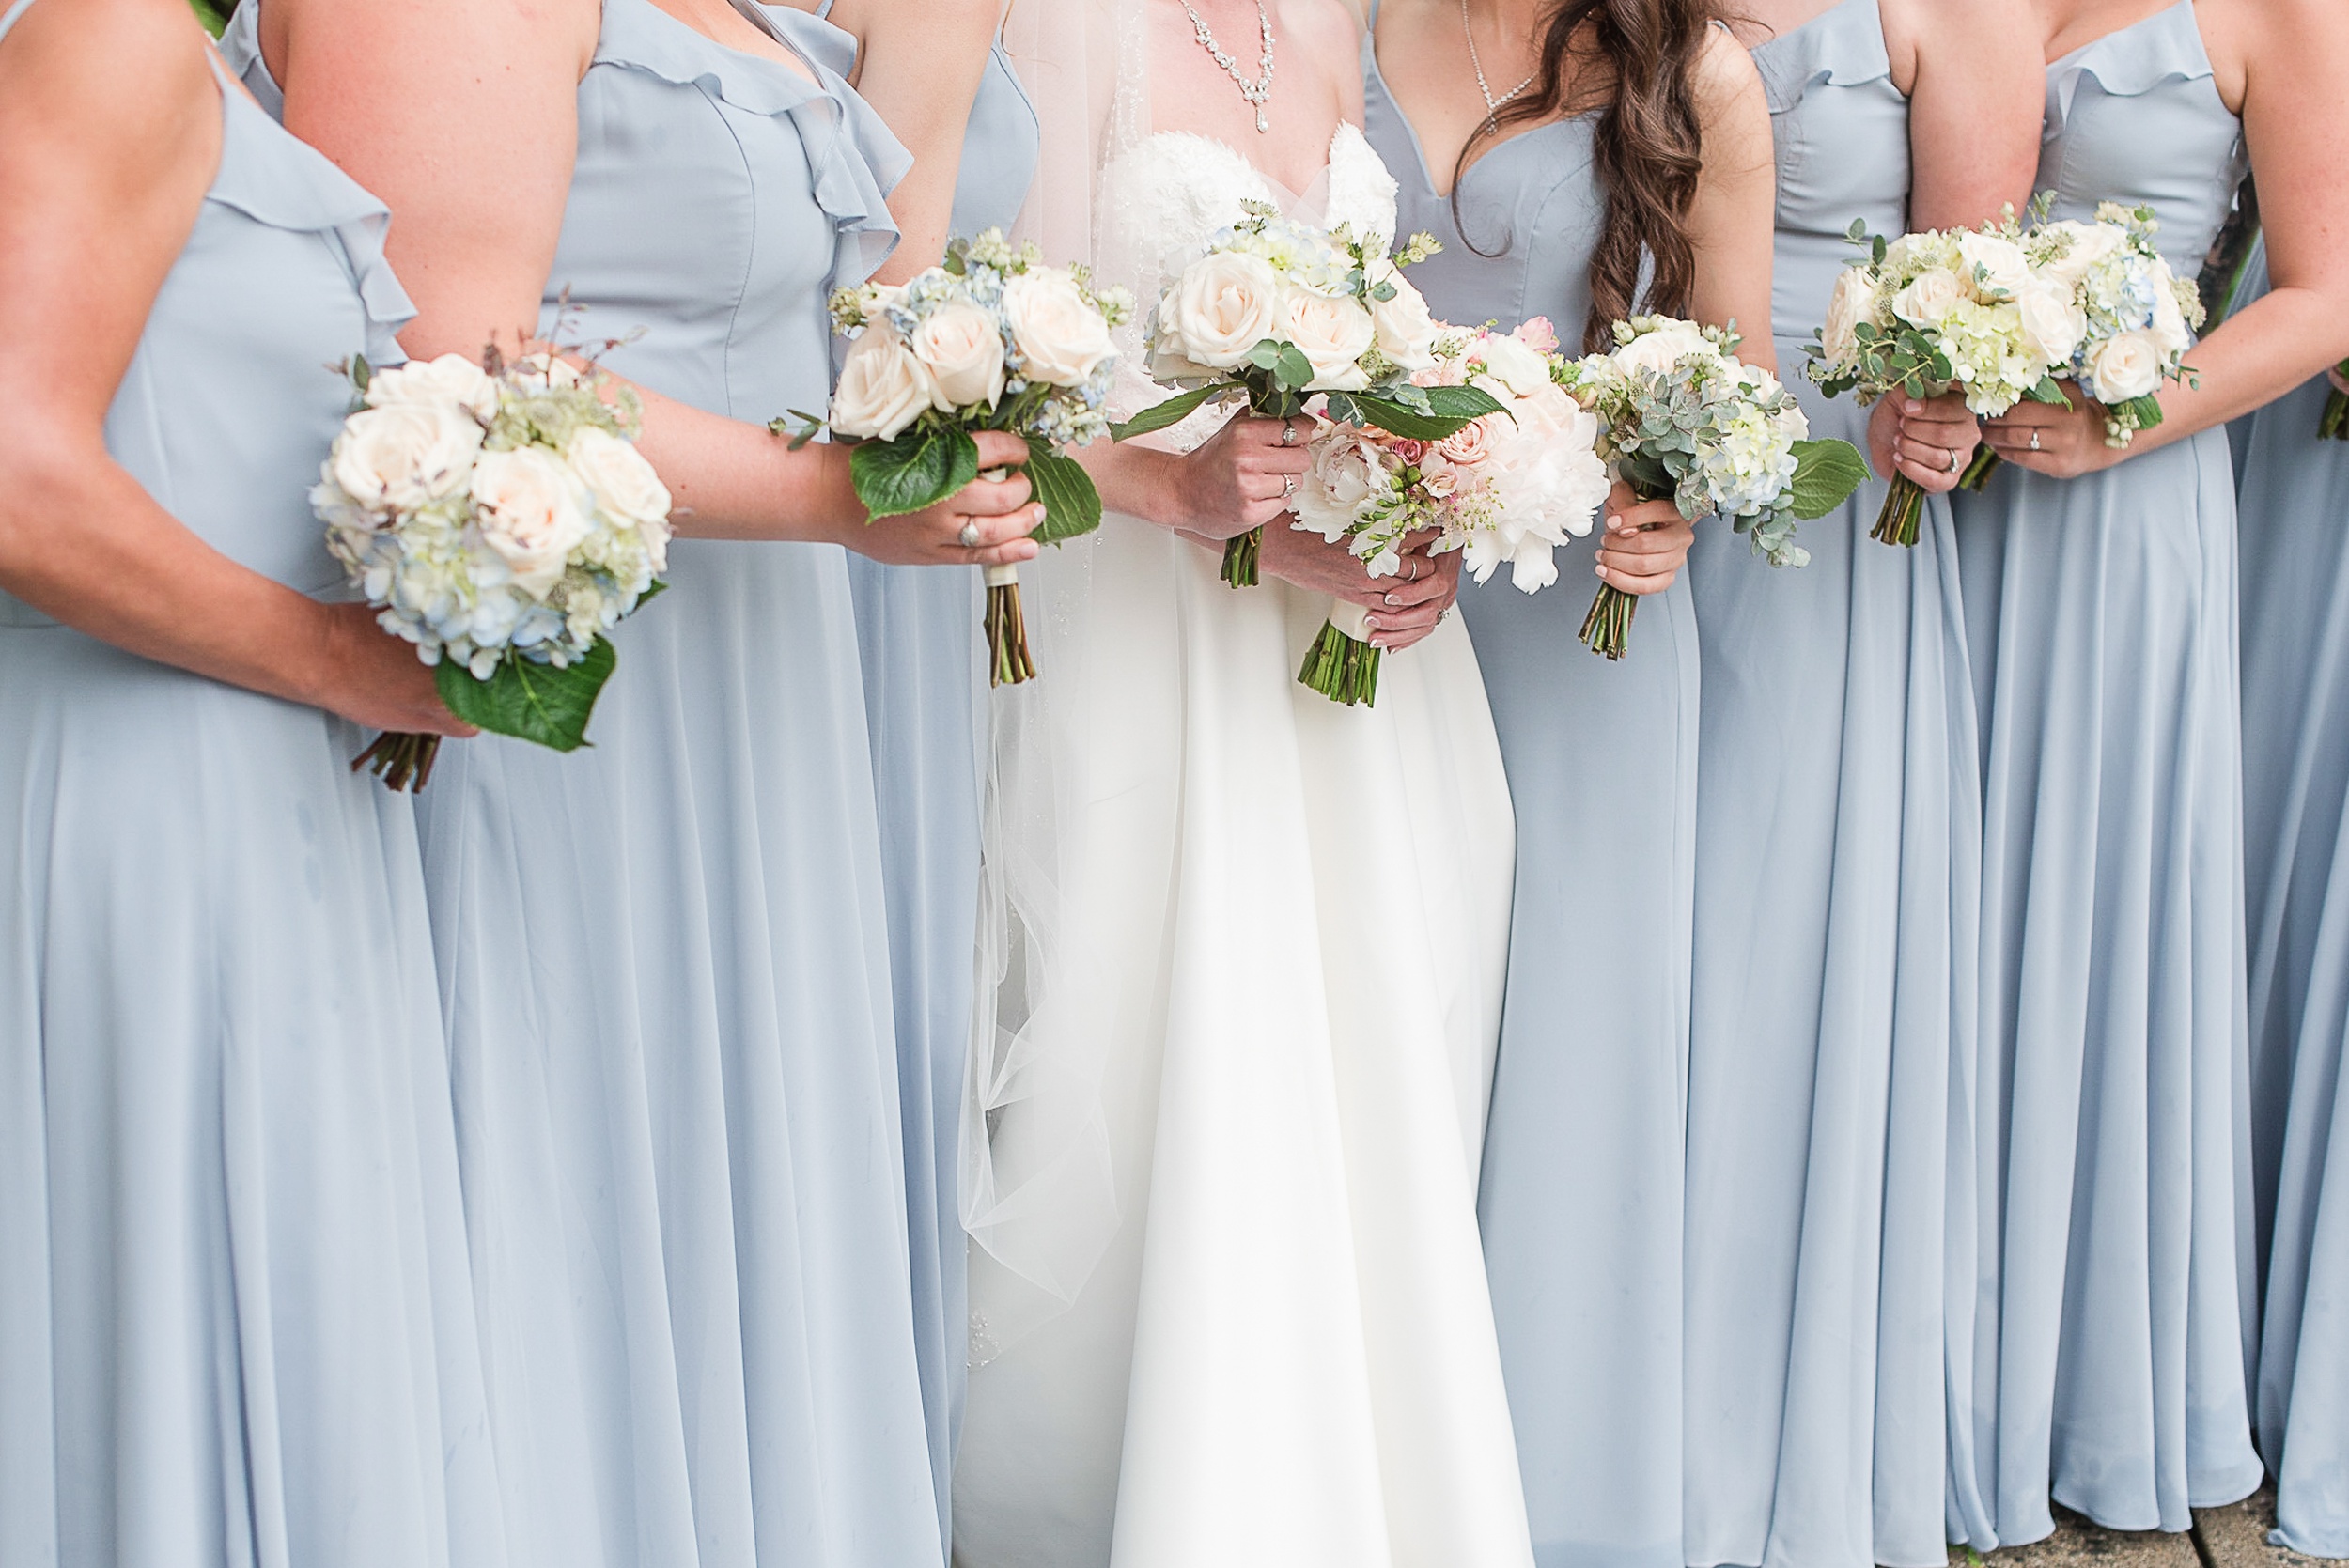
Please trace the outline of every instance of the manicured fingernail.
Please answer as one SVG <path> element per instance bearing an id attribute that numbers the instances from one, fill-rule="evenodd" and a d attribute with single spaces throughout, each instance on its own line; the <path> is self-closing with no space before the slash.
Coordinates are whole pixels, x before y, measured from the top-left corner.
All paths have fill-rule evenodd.
<path id="1" fill-rule="evenodd" d="M 1904 411 L 1910 413 L 1921 412 L 1923 405 L 1920 400 L 1910 399 L 1904 403 Z"/>
<path id="2" fill-rule="evenodd" d="M 1383 602 L 1390 606 L 1394 606 L 1397 602 L 1395 595 L 1389 593 L 1383 596 Z"/>

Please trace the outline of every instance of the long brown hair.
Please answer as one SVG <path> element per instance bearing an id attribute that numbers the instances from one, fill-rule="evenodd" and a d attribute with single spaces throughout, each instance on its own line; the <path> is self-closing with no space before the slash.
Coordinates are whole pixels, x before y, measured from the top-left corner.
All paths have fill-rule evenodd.
<path id="1" fill-rule="evenodd" d="M 1610 324 L 1632 314 L 1636 300 L 1653 312 L 1686 315 L 1695 287 L 1695 254 L 1688 225 L 1702 169 L 1702 126 L 1693 77 L 1715 9 L 1709 0 L 1559 0 L 1542 29 L 1536 84 L 1468 138 L 1452 181 L 1456 225 L 1459 177 L 1479 143 L 1512 126 L 1601 106 L 1594 139 L 1594 161 L 1607 210 L 1590 266 L 1591 309 L 1582 334 L 1586 352 L 1612 347 Z M 1643 256 L 1652 268 L 1643 299 L 1641 287 Z"/>

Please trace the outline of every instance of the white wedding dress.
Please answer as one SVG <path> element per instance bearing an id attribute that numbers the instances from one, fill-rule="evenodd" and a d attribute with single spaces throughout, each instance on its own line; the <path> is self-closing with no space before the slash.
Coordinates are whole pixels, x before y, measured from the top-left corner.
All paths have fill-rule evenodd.
<path id="1" fill-rule="evenodd" d="M 1219 581 L 1219 552 L 1133 519 L 1110 515 L 1098 535 L 1024 571 L 1042 676 L 1000 695 L 990 875 L 1011 903 L 998 1047 L 973 1068 L 965 1208 L 973 1232 L 973 1362 L 955 1490 L 956 1563 L 973 1568 L 1531 1568 L 1531 1548 L 1475 1221 L 1474 1198 L 1505 960 L 1515 829 L 1476 656 L 1457 618 L 1384 665 L 1376 708 L 1344 708 L 1296 682 L 1298 664 L 1331 602 L 1276 581 L 1237 591 Z M 1315 192 L 1289 197 L 1226 144 L 1176 132 L 1141 136 L 1106 171 L 1103 256 L 1166 256 L 1239 217 L 1243 199 L 1392 231 L 1394 183 L 1356 129 L 1345 126 Z M 1211 411 L 1168 435 L 1194 445 L 1224 416 Z M 1165 396 L 1129 382 L 1122 409 Z"/>

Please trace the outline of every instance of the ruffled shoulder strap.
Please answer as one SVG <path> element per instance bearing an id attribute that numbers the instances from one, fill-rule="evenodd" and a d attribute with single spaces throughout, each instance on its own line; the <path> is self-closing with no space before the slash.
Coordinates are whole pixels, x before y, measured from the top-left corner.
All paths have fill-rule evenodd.
<path id="1" fill-rule="evenodd" d="M 2052 131 L 2068 119 L 2082 78 L 2092 76 L 2107 96 L 2139 97 L 2168 82 L 2189 82 L 2212 79 L 2214 70 L 2202 40 L 2192 0 L 2179 0 L 2176 4 L 2148 18 L 2086 44 L 2048 68 L 2048 116 Z"/>
<path id="2" fill-rule="evenodd" d="M 1799 27 L 1771 39 L 1750 52 L 1764 81 L 1770 111 L 1779 115 L 1797 107 L 1812 89 L 1827 85 L 1851 87 L 1890 78 L 1890 65 L 1877 0 L 1845 0 Z"/>

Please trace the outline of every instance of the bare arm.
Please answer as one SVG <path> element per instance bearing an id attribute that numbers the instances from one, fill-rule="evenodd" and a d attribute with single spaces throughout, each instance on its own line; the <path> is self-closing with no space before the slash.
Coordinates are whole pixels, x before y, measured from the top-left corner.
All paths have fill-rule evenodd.
<path id="1" fill-rule="evenodd" d="M 912 168 L 889 196 L 889 207 L 902 236 L 901 243 L 877 275 L 883 282 L 901 282 L 941 259 L 947 240 L 970 115 L 986 70 L 1001 12 L 998 0 L 841 0 L 830 18 L 861 39 L 856 86 L 913 156 Z"/>
<path id="2" fill-rule="evenodd" d="M 491 339 L 510 345 L 533 331 L 557 244 L 577 150 L 577 86 L 592 57 L 601 16 L 598 0 L 394 0 L 353 6 L 342 0 L 268 0 L 263 43 L 286 93 L 287 123 L 386 201 L 397 215 L 386 248 L 420 313 L 401 337 L 412 355 L 474 354 Z M 926 564 L 1027 559 L 1034 550 L 1023 537 L 1035 524 L 1023 478 L 973 487 L 938 509 L 868 526 L 848 485 L 844 452 L 818 442 L 795 452 L 762 427 L 708 412 L 637 387 L 645 413 L 640 447 L 674 494 L 679 533 L 705 536 L 837 542 L 884 560 Z M 980 529 L 976 553 L 954 542 L 965 520 Z M 990 461 L 1017 461 L 1019 454 L 988 448 Z"/>
<path id="3" fill-rule="evenodd" d="M 69 625 L 134 653 L 230 684 L 340 712 L 366 725 L 465 734 L 439 703 L 430 675 L 409 646 L 376 629 L 364 606 L 323 606 L 226 558 L 163 509 L 104 449 L 103 423 L 163 282 L 192 231 L 222 151 L 222 100 L 193 17 L 168 0 L 42 0 L 0 44 L 0 401 L 11 410 L 9 439 L 0 445 L 0 586 Z"/>
<path id="4" fill-rule="evenodd" d="M 1718 325 L 1734 322 L 1745 339 L 1738 355 L 1748 363 L 1775 370 L 1771 318 L 1771 282 L 1775 220 L 1775 165 L 1766 99 L 1761 79 L 1747 52 L 1724 30 L 1714 28 L 1695 72 L 1703 131 L 1702 168 L 1689 221 L 1697 265 L 1693 309 L 1698 320 Z"/>
<path id="5" fill-rule="evenodd" d="M 1931 0 L 1880 0 L 1895 84 L 1909 99 L 1911 184 L 1908 222 L 1912 229 L 1970 226 L 1997 218 L 2008 203 L 2021 212 L 2030 203 L 2036 174 L 2045 96 L 2040 26 L 2027 0 L 1971 0 L 1960 7 Z"/>

